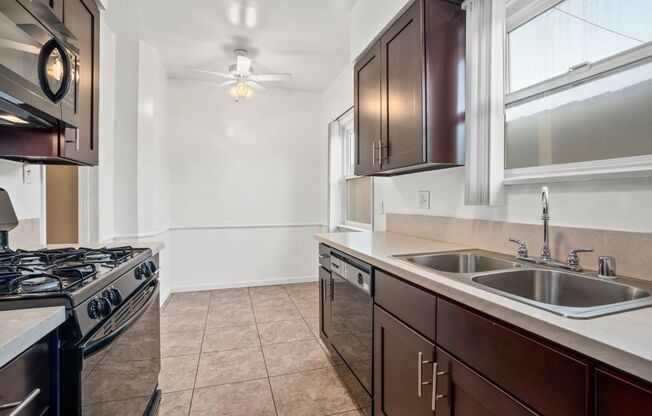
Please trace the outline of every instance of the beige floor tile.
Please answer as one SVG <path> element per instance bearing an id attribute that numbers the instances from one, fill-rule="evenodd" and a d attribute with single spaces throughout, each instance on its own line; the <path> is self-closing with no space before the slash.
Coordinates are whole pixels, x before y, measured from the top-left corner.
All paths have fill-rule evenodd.
<path id="1" fill-rule="evenodd" d="M 161 333 L 172 332 L 176 332 L 203 331 L 206 323 L 207 312 L 192 312 L 194 313 L 180 314 L 181 315 L 173 314 L 172 315 L 164 314 L 160 320 L 160 325 Z"/>
<path id="2" fill-rule="evenodd" d="M 307 323 L 315 337 L 318 338 L 320 337 L 319 316 L 313 317 L 305 318 L 306 323 Z"/>
<path id="3" fill-rule="evenodd" d="M 295 302 L 295 305 L 304 319 L 319 317 L 319 304 L 316 300 L 315 302 Z"/>
<path id="4" fill-rule="evenodd" d="M 315 339 L 307 341 L 302 341 L 293 343 L 268 345 L 263 347 L 263 352 L 269 376 L 274 376 L 309 370 L 325 368 L 332 365 Z"/>
<path id="5" fill-rule="evenodd" d="M 283 285 L 285 289 L 288 293 L 305 290 L 312 289 L 317 289 L 318 291 L 319 286 L 319 282 L 317 281 L 313 281 L 315 282 L 309 282 L 297 283 L 287 284 Z"/>
<path id="6" fill-rule="evenodd" d="M 202 347 L 202 352 L 209 352 L 260 346 L 257 328 L 255 324 L 248 325 L 212 328 L 207 328 L 205 332 Z"/>
<path id="7" fill-rule="evenodd" d="M 211 298 L 211 291 L 195 291 L 193 292 L 179 292 L 171 294 L 171 300 L 186 300 L 203 301 Z"/>
<path id="8" fill-rule="evenodd" d="M 161 403 L 160 403 L 158 416 L 188 416 L 190 409 L 190 405 L 193 391 L 191 390 L 167 393 L 162 394 Z"/>
<path id="9" fill-rule="evenodd" d="M 279 305 L 264 306 L 258 307 L 254 305 L 254 311 L 256 322 L 260 323 L 280 321 L 286 320 L 301 319 L 301 316 L 295 306 L 291 302 L 290 304 L 278 306 Z"/>
<path id="10" fill-rule="evenodd" d="M 226 311 L 240 309 L 247 309 L 251 308 L 251 302 L 248 294 L 243 297 L 239 296 L 233 297 L 224 296 L 211 298 L 210 302 L 209 311 Z"/>
<path id="11" fill-rule="evenodd" d="M 313 287 L 297 289 L 292 290 L 292 289 L 288 290 L 288 293 L 294 302 L 313 302 L 317 303 L 319 299 L 319 290 L 318 286 Z"/>
<path id="12" fill-rule="evenodd" d="M 172 315 L 177 315 L 193 313 L 204 313 L 208 310 L 209 304 L 209 300 L 201 301 L 185 300 L 181 301 L 177 301 L 173 299 L 166 307 L 164 311 L 162 312 L 161 316 Z"/>
<path id="13" fill-rule="evenodd" d="M 161 369 L 159 375 L 159 387 L 163 393 L 192 389 L 194 385 L 199 355 L 191 355 L 189 356 L 184 356 L 165 358 L 161 358 Z"/>
<path id="14" fill-rule="evenodd" d="M 262 379 L 256 380 L 197 389 L 195 391 L 192 404 L 191 415 L 197 416 L 275 416 L 276 414 L 268 380 Z"/>
<path id="15" fill-rule="evenodd" d="M 285 292 L 285 290 L 284 285 L 269 285 L 267 286 L 263 286 L 251 287 L 249 288 L 249 292 L 252 297 L 254 297 L 260 294 L 268 294 L 276 292 Z"/>
<path id="16" fill-rule="evenodd" d="M 357 407 L 333 369 L 329 368 L 269 378 L 271 385 L 278 416 L 319 416 L 335 414 L 357 409 Z"/>
<path id="17" fill-rule="evenodd" d="M 245 309 L 221 310 L 213 310 L 208 313 L 208 317 L 206 325 L 206 328 L 212 328 L 230 326 L 246 325 L 255 323 L 254 315 L 251 308 L 243 308 Z"/>
<path id="18" fill-rule="evenodd" d="M 307 325 L 301 318 L 297 320 L 293 320 L 263 323 L 258 323 L 258 329 L 260 336 L 261 344 L 264 345 L 293 342 L 298 341 L 315 339 Z"/>
<path id="19" fill-rule="evenodd" d="M 192 331 L 188 332 L 184 331 L 182 332 L 166 332 L 161 334 L 161 357 L 171 357 L 185 355 L 199 354 L 201 350 L 203 331 Z"/>
<path id="20" fill-rule="evenodd" d="M 254 308 L 260 308 L 273 306 L 282 307 L 290 307 L 293 303 L 288 294 L 284 291 L 279 290 L 267 293 L 262 293 L 258 294 L 252 293 L 251 296 L 251 300 Z"/>
<path id="21" fill-rule="evenodd" d="M 365 414 L 360 410 L 354 410 L 350 411 L 346 411 L 348 412 L 334 414 L 328 416 L 365 416 Z"/>
<path id="22" fill-rule="evenodd" d="M 258 347 L 217 352 L 205 353 L 201 355 L 196 383 L 197 388 L 263 378 L 267 377 L 267 374 L 261 349 Z"/>
<path id="23" fill-rule="evenodd" d="M 249 291 L 246 287 L 244 288 L 234 288 L 214 290 L 211 293 L 211 300 L 219 298 L 244 298 L 249 297 Z"/>

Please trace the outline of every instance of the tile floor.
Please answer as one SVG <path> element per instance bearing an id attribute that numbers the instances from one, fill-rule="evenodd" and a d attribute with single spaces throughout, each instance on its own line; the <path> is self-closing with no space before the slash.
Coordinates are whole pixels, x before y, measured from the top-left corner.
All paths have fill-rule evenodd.
<path id="1" fill-rule="evenodd" d="M 318 283 L 297 284 L 172 294 L 161 314 L 161 339 L 162 361 L 159 384 L 163 394 L 159 416 L 181 415 L 278 416 L 324 416 L 328 415 L 359 416 L 363 414 L 335 371 L 329 354 L 319 339 L 318 310 Z"/>

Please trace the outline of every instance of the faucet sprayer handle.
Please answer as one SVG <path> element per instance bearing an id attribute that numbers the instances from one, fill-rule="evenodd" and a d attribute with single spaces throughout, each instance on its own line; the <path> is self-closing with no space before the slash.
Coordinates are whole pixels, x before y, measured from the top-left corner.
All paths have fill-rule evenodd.
<path id="1" fill-rule="evenodd" d="M 524 258 L 528 257 L 528 249 L 525 241 L 512 238 L 509 238 L 509 241 L 518 244 L 518 258 Z"/>
<path id="2" fill-rule="evenodd" d="M 569 255 L 567 259 L 567 265 L 573 269 L 578 271 L 581 270 L 580 263 L 578 255 L 580 253 L 589 253 L 595 251 L 591 248 L 575 248 L 571 249 Z"/>

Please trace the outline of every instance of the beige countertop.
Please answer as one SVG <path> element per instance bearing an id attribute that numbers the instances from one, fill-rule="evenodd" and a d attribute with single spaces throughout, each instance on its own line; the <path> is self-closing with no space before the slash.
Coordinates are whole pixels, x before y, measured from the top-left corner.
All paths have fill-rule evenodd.
<path id="1" fill-rule="evenodd" d="M 3 366 L 60 325 L 65 321 L 65 308 L 62 306 L 52 307 L 0 311 L 0 367 Z"/>
<path id="2" fill-rule="evenodd" d="M 648 381 L 652 383 L 652 307 L 585 320 L 566 318 L 484 290 L 454 279 L 393 259 L 391 255 L 456 250 L 473 248 L 455 244 L 431 240 L 390 232 L 349 232 L 345 233 L 324 233 L 314 235 L 317 240 L 418 285 L 545 338 Z"/>

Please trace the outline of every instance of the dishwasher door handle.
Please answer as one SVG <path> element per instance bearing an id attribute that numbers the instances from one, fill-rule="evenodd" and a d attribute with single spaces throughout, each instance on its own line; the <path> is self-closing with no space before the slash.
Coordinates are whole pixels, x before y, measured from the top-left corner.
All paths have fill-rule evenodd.
<path id="1" fill-rule="evenodd" d="M 6 416 L 18 416 L 36 397 L 40 394 L 41 390 L 38 388 L 36 388 L 27 396 L 21 401 L 17 402 L 0 405 L 0 410 L 15 409 Z"/>

